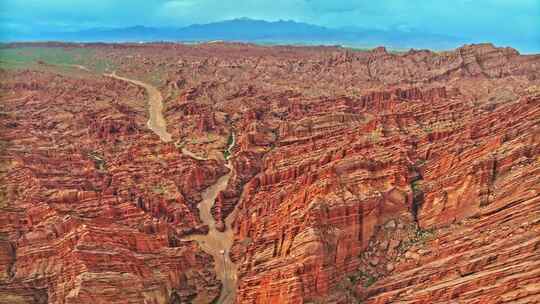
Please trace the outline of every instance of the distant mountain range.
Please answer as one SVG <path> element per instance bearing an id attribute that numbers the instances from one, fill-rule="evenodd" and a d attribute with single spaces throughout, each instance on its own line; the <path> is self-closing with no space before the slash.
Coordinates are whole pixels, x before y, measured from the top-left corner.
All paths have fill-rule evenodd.
<path id="1" fill-rule="evenodd" d="M 139 42 L 164 41 L 200 42 L 217 40 L 277 44 L 337 45 L 343 45 L 353 47 L 371 47 L 382 45 L 392 48 L 415 48 L 448 49 L 470 42 L 463 38 L 413 31 L 363 29 L 354 27 L 335 29 L 304 23 L 292 21 L 277 21 L 273 22 L 244 18 L 204 24 L 195 24 L 180 28 L 160 28 L 140 26 L 121 28 L 98 28 L 72 32 L 44 32 L 21 35 L 11 34 L 2 40 L 15 41 L 56 41 L 79 42 Z"/>

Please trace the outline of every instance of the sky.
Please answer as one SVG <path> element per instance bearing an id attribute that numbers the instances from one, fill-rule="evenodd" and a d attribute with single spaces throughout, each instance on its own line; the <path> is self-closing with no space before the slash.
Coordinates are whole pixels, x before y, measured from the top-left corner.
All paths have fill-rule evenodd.
<path id="1" fill-rule="evenodd" d="M 271 21 L 284 20 L 291 20 L 336 28 L 343 27 L 424 32 L 467 38 L 476 42 L 491 42 L 503 46 L 521 46 L 521 50 L 540 53 L 540 0 L 285 0 L 75 0 L 0 0 L 0 32 L 29 33 L 37 30 L 66 31 L 100 27 L 122 27 L 138 25 L 161 27 L 177 27 L 198 23 L 206 23 L 244 17 Z"/>

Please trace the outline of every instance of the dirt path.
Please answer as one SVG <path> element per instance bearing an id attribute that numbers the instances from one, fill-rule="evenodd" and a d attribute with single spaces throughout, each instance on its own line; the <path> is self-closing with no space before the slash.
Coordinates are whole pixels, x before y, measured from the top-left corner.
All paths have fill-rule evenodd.
<path id="1" fill-rule="evenodd" d="M 186 148 L 182 148 L 182 150 L 181 150 L 183 154 L 191 157 L 198 160 L 208 160 L 208 158 L 203 157 L 199 156 L 196 154 L 192 152 Z"/>
<path id="2" fill-rule="evenodd" d="M 67 64 L 66 66 L 72 67 L 82 70 L 89 72 L 91 72 L 87 67 L 82 65 L 76 64 Z"/>
<path id="3" fill-rule="evenodd" d="M 221 293 L 217 303 L 234 303 L 236 293 L 237 275 L 237 266 L 230 260 L 229 251 L 233 243 L 234 237 L 231 227 L 236 212 L 231 213 L 225 220 L 225 230 L 222 232 L 216 229 L 216 223 L 211 213 L 211 210 L 219 193 L 226 188 L 229 180 L 234 172 L 230 161 L 228 157 L 226 166 L 231 170 L 228 173 L 218 179 L 216 183 L 204 190 L 202 194 L 202 200 L 198 205 L 201 221 L 210 227 L 207 235 L 189 235 L 183 239 L 197 241 L 202 250 L 214 257 L 216 274 L 222 283 Z M 119 76 L 114 73 L 104 75 L 106 76 L 121 80 L 126 81 L 145 88 L 149 97 L 149 109 L 150 117 L 148 121 L 148 127 L 158 135 L 162 141 L 167 142 L 171 141 L 171 136 L 166 130 L 166 122 L 162 114 L 163 106 L 163 99 L 161 94 L 158 89 L 153 86 L 143 82 Z M 198 160 L 208 160 L 205 158 L 199 157 L 187 149 L 183 149 L 182 153 Z M 236 142 L 234 133 L 232 133 L 232 142 L 227 149 L 229 155 Z M 206 300 L 205 295 L 201 295 L 192 302 L 195 303 L 202 303 Z"/>
<path id="4" fill-rule="evenodd" d="M 220 159 L 215 154 L 213 155 L 209 155 L 209 157 L 204 157 L 200 156 L 195 153 L 184 147 L 180 150 L 183 154 L 191 157 L 198 160 L 204 160 L 202 161 L 213 159 Z M 232 141 L 229 147 L 227 148 L 229 157 L 231 155 L 231 151 L 235 144 L 236 138 L 235 139 L 235 134 L 236 133 L 232 132 Z"/>
<path id="5" fill-rule="evenodd" d="M 220 191 L 225 189 L 234 171 L 229 159 L 226 166 L 231 170 L 227 174 L 219 178 L 217 182 L 203 191 L 202 196 L 202 200 L 198 205 L 201 221 L 210 227 L 207 235 L 190 235 L 183 240 L 193 240 L 197 241 L 203 250 L 207 253 L 213 256 L 215 263 L 215 269 L 218 276 L 222 283 L 222 288 L 219 299 L 216 303 L 234 303 L 236 293 L 237 277 L 237 267 L 230 259 L 229 252 L 234 240 L 234 235 L 231 226 L 236 212 L 231 213 L 225 220 L 225 230 L 222 232 L 216 229 L 216 223 L 214 218 L 210 212 Z M 235 137 L 233 132 L 233 140 L 227 151 L 230 152 L 235 144 Z M 196 298 L 193 303 L 198 303 Z"/>
<path id="6" fill-rule="evenodd" d="M 121 80 L 132 83 L 139 86 L 143 87 L 146 91 L 148 95 L 149 115 L 150 116 L 147 124 L 150 129 L 159 136 L 162 141 L 166 142 L 170 142 L 172 138 L 170 133 L 167 132 L 166 127 L 166 122 L 163 116 L 163 99 L 161 94 L 159 90 L 155 87 L 149 84 L 140 81 L 127 78 L 119 76 L 114 72 L 110 74 L 103 74 L 106 76 Z"/>

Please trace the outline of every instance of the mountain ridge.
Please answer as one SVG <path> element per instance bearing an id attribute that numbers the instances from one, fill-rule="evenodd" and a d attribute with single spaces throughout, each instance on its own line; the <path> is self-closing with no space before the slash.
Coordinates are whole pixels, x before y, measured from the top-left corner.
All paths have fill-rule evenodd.
<path id="1" fill-rule="evenodd" d="M 385 45 L 392 48 L 419 48 L 442 49 L 454 48 L 460 45 L 471 42 L 467 38 L 431 33 L 409 31 L 405 32 L 397 29 L 386 30 L 350 27 L 346 28 L 333 28 L 290 20 L 269 21 L 244 17 L 208 23 L 193 24 L 182 27 L 155 27 L 142 25 L 114 28 L 93 28 L 71 32 L 65 31 L 41 32 L 29 33 L 22 35 L 12 34 L 2 40 L 11 41 L 34 41 L 57 40 L 69 42 L 136 42 L 169 41 L 185 42 L 222 40 L 226 41 L 285 44 L 332 45 L 338 44 L 356 47 L 371 47 L 379 45 Z"/>

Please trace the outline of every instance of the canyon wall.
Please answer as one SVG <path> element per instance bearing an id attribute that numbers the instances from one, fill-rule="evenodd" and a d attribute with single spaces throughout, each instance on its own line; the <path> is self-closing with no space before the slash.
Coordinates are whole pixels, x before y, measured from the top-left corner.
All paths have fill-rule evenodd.
<path id="1" fill-rule="evenodd" d="M 140 87 L 90 72 L 75 75 L 58 72 L 2 70 L 0 138 L 0 303 L 184 303 L 194 300 L 211 303 L 221 292 L 212 260 L 195 242 L 181 241 L 184 236 L 208 231 L 197 214 L 202 192 L 227 172 L 224 159 L 230 157 L 233 171 L 225 189 L 219 193 L 212 211 L 218 229 L 226 229 L 222 222 L 232 213 L 234 242 L 229 254 L 238 269 L 237 303 L 533 303 L 540 298 L 538 275 L 540 239 L 539 187 L 540 183 L 540 55 L 522 55 L 510 48 L 497 48 L 490 44 L 470 45 L 440 53 L 423 50 L 395 53 L 382 48 L 362 52 L 332 47 L 264 47 L 246 44 L 213 43 L 193 45 L 165 44 L 91 46 L 97 57 L 109 59 L 119 75 L 155 82 L 164 98 L 164 115 L 173 140 L 165 144 L 147 128 L 146 92 Z M 232 139 L 236 142 L 232 151 L 225 151 Z"/>

